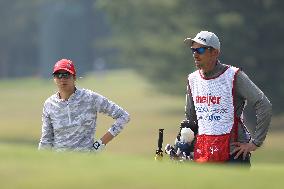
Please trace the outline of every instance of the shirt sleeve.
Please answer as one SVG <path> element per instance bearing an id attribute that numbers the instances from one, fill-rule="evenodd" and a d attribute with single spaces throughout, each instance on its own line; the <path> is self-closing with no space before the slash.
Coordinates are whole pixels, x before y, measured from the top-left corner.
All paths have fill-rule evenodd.
<path id="1" fill-rule="evenodd" d="M 129 114 L 119 106 L 117 105 L 113 102 L 102 96 L 100 96 L 97 101 L 96 104 L 97 108 L 99 113 L 102 113 L 107 115 L 116 120 L 108 131 L 114 136 L 116 136 L 124 129 L 125 125 L 129 122 L 130 118 Z"/>
<path id="2" fill-rule="evenodd" d="M 239 94 L 240 95 L 245 99 L 252 104 L 255 110 L 256 114 L 256 123 L 255 132 L 253 136 L 252 142 L 257 146 L 261 146 L 266 137 L 271 120 L 272 114 L 272 105 L 268 99 L 265 95 L 249 78 L 243 71 L 239 71 L 237 75 L 236 85 L 236 89 Z"/>
<path id="3" fill-rule="evenodd" d="M 44 149 L 51 149 L 53 147 L 54 137 L 53 126 L 52 126 L 50 118 L 48 113 L 47 110 L 46 104 L 45 104 L 43 109 L 42 118 L 42 133 L 38 148 L 39 150 Z"/>

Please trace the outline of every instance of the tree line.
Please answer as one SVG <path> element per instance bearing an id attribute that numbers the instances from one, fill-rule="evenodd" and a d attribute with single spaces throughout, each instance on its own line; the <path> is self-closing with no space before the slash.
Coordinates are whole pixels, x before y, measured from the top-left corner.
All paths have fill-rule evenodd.
<path id="1" fill-rule="evenodd" d="M 135 69 L 152 83 L 158 90 L 171 94 L 183 95 L 185 91 L 186 80 L 187 74 L 195 70 L 190 49 L 183 44 L 184 37 L 192 37 L 201 30 L 206 30 L 214 32 L 219 36 L 221 43 L 221 62 L 242 68 L 247 74 L 267 95 L 273 104 L 274 113 L 282 113 L 282 96 L 284 96 L 284 88 L 280 82 L 284 80 L 284 76 L 281 72 L 284 68 L 282 62 L 284 54 L 282 50 L 284 27 L 283 19 L 284 1 L 276 0 L 253 0 L 247 1 L 221 0 L 207 1 L 189 0 L 122 0 L 118 1 L 104 0 L 81 1 L 81 3 L 87 3 L 93 12 L 84 17 L 85 22 L 93 24 L 89 33 L 83 34 L 78 31 L 73 32 L 72 38 L 82 35 L 89 35 L 88 39 L 84 37 L 86 51 L 90 52 L 92 58 L 99 55 L 105 59 L 111 66 L 121 65 Z M 1 25 L 0 36 L 0 77 L 17 77 L 38 74 L 41 66 L 42 46 L 42 23 L 46 18 L 40 16 L 44 5 L 48 13 L 49 4 L 57 4 L 65 0 L 29 0 L 25 1 L 17 0 L 0 1 L 0 21 Z M 74 0 L 64 1 L 67 6 L 80 2 Z M 89 70 L 91 66 L 90 59 L 86 61 L 85 71 Z M 68 35 L 62 30 L 59 36 Z M 64 46 L 57 48 L 63 52 Z M 74 14 L 80 9 L 73 9 Z M 78 57 L 86 55 L 77 53 Z M 66 39 L 67 47 L 71 46 Z M 56 31 L 56 24 L 55 28 L 49 31 Z M 102 19 L 96 20 L 99 16 Z M 72 24 L 72 19 L 68 21 Z M 51 41 L 46 38 L 46 42 Z"/>
<path id="2" fill-rule="evenodd" d="M 183 39 L 188 36 L 193 37 L 201 30 L 206 30 L 214 32 L 219 36 L 221 43 L 221 62 L 242 68 L 247 74 L 267 95 L 273 104 L 273 109 L 274 113 L 278 113 L 283 112 L 281 104 L 284 93 L 284 87 L 280 84 L 284 79 L 284 75 L 281 73 L 284 68 L 282 62 L 284 54 L 282 45 L 284 40 L 281 36 L 284 31 L 284 24 L 282 20 L 284 17 L 284 1 L 276 0 L 257 0 L 245 1 L 223 0 L 206 1 L 192 0 L 157 0 L 153 1 L 149 0 L 139 0 L 135 1 L 123 0 L 116 2 L 109 0 L 99 0 L 100 6 L 107 14 L 110 22 L 111 22 L 114 33 L 111 39 L 112 41 L 111 46 L 118 49 L 120 53 L 116 56 L 116 61 L 130 65 L 136 69 L 153 83 L 160 89 L 166 92 L 184 94 L 187 74 L 194 69 L 192 57 L 190 50 L 183 43 Z"/>

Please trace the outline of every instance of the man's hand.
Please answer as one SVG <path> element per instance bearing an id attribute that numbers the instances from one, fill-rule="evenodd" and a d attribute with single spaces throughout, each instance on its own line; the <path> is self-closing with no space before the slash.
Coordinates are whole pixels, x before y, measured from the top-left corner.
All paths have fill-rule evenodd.
<path id="1" fill-rule="evenodd" d="M 244 161 L 246 157 L 249 152 L 254 151 L 257 149 L 257 146 L 251 142 L 247 143 L 233 142 L 232 144 L 236 146 L 234 150 L 231 154 L 231 155 L 235 153 L 236 152 L 237 152 L 236 156 L 233 158 L 236 159 L 242 154 L 243 154 L 243 159 Z"/>
<path id="2" fill-rule="evenodd" d="M 105 144 L 103 144 L 101 140 L 98 140 L 94 142 L 93 147 L 93 151 L 97 153 L 98 152 L 100 152 L 104 150 L 105 148 Z"/>

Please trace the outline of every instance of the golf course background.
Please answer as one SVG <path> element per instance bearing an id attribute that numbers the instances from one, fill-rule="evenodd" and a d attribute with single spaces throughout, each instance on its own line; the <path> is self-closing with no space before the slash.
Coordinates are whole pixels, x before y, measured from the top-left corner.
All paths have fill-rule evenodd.
<path id="1" fill-rule="evenodd" d="M 240 168 L 209 165 L 183 164 L 172 163 L 165 157 L 162 163 L 154 161 L 154 154 L 157 147 L 158 129 L 164 127 L 164 146 L 168 143 L 172 144 L 178 131 L 179 123 L 184 117 L 184 98 L 160 93 L 153 88 L 151 84 L 130 70 L 115 70 L 102 73 L 90 74 L 77 80 L 77 87 L 91 89 L 107 97 L 128 111 L 131 116 L 131 120 L 125 129 L 109 144 L 104 152 L 98 155 L 75 153 L 58 153 L 37 151 L 37 147 L 41 133 L 41 116 L 43 104 L 46 98 L 57 91 L 52 79 L 48 80 L 33 78 L 1 80 L 0 85 L 1 90 L 0 97 L 0 188 L 105 188 L 219 188 L 281 188 L 284 183 L 280 178 L 284 173 L 284 133 L 279 127 L 282 123 L 283 118 L 279 117 L 273 118 L 271 128 L 263 146 L 253 153 L 252 162 L 252 167 L 249 171 Z M 96 137 L 101 137 L 114 121 L 110 118 L 99 114 Z"/>

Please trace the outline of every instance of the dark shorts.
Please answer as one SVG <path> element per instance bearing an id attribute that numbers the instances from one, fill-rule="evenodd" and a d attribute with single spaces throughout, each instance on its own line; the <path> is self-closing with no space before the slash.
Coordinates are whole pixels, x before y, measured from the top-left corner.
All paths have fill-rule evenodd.
<path id="1" fill-rule="evenodd" d="M 237 165 L 249 167 L 251 166 L 250 160 L 251 154 L 249 153 L 244 160 L 242 154 L 236 159 L 234 159 L 234 158 L 237 153 L 233 153 L 235 154 L 230 155 L 230 157 L 228 161 L 226 162 L 232 165 Z"/>

